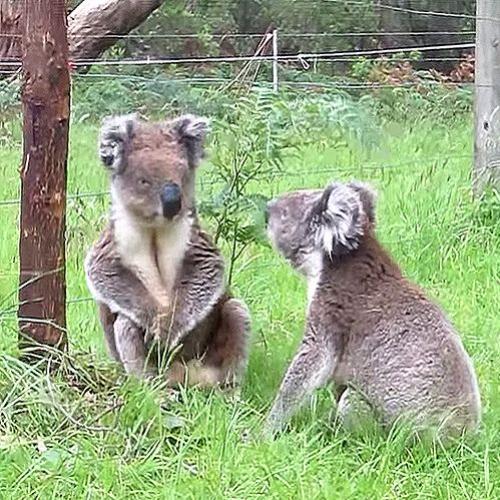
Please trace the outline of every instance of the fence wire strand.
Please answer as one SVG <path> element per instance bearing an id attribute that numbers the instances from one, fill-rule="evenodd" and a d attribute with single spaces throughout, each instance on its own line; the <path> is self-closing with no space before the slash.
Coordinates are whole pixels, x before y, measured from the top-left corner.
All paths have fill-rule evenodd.
<path id="1" fill-rule="evenodd" d="M 340 32 L 322 32 L 294 33 L 280 32 L 280 38 L 321 38 L 330 37 L 334 38 L 343 37 L 371 37 L 394 36 L 418 36 L 441 35 L 475 35 L 475 31 L 470 30 L 452 31 L 432 31 L 362 31 Z M 166 34 L 121 34 L 87 35 L 80 35 L 74 34 L 70 38 L 122 39 L 120 40 L 135 39 L 165 39 L 170 40 L 181 39 L 210 39 L 214 38 L 255 39 L 259 39 L 263 37 L 262 33 L 228 33 L 188 33 Z M 0 33 L 0 38 L 14 38 L 21 39 L 22 35 L 10 33 Z"/>
<path id="2" fill-rule="evenodd" d="M 458 44 L 442 44 L 379 49 L 344 51 L 302 52 L 292 54 L 270 55 L 219 56 L 176 58 L 146 58 L 113 60 L 95 59 L 73 59 L 72 64 L 77 67 L 86 66 L 149 66 L 154 65 L 230 63 L 254 61 L 260 61 L 301 62 L 309 60 L 318 60 L 349 57 L 363 57 L 367 56 L 436 51 L 443 50 L 462 50 L 475 48 L 475 43 L 462 43 Z M 7 61 L 0 61 L 0 65 L 16 68 L 22 66 L 19 61 Z"/>
<path id="3" fill-rule="evenodd" d="M 378 2 L 376 6 L 377 8 L 410 14 L 422 15 L 426 16 L 449 17 L 466 19 L 477 20 L 484 20 L 500 22 L 500 19 L 488 17 L 479 17 L 475 15 L 471 15 L 466 13 L 453 13 L 442 11 L 423 10 L 387 5 Z M 367 6 L 364 2 L 353 0 L 326 0 L 326 2 L 341 4 L 346 5 Z"/>
<path id="4" fill-rule="evenodd" d="M 432 168 L 432 164 L 436 162 L 446 162 L 460 160 L 473 160 L 472 155 L 459 155 L 437 156 L 425 157 L 402 162 L 383 164 L 385 163 L 363 165 L 359 164 L 355 165 L 344 165 L 324 167 L 314 171 L 294 170 L 296 171 L 266 173 L 265 175 L 257 176 L 253 179 L 257 182 L 269 180 L 279 181 L 285 179 L 303 176 L 304 178 L 337 173 L 356 172 L 382 172 L 399 170 L 413 166 L 419 165 L 419 168 L 425 169 Z M 110 196 L 110 191 L 104 191 L 77 193 L 72 193 L 67 195 L 67 200 L 71 201 L 83 199 L 93 199 L 106 198 Z M 200 179 L 198 182 L 201 189 L 208 187 L 219 186 L 223 186 L 223 181 Z M 0 200 L 0 206 L 20 206 L 20 198 Z"/>

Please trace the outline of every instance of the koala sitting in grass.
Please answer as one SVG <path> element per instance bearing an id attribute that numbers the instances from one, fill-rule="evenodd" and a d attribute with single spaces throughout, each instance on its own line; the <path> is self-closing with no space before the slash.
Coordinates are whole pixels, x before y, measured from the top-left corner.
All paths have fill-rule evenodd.
<path id="1" fill-rule="evenodd" d="M 265 434 L 269 436 L 280 429 L 304 401 L 316 389 L 332 381 L 338 392 L 337 414 L 341 423 L 351 431 L 362 431 L 367 422 L 376 422 L 386 428 L 401 420 L 408 422 L 416 432 L 442 430 L 441 436 L 452 436 L 477 427 L 480 419 L 480 397 L 474 369 L 458 335 L 440 308 L 430 301 L 418 287 L 408 281 L 375 237 L 375 194 L 368 186 L 354 181 L 346 184 L 334 182 L 324 190 L 305 190 L 286 194 L 268 204 L 266 214 L 269 237 L 274 246 L 290 264 L 307 278 L 309 300 L 304 338 L 286 373 L 266 423 Z"/>
<path id="2" fill-rule="evenodd" d="M 207 126 L 206 119 L 188 115 L 172 120 L 153 123 L 143 121 L 134 115 L 105 118 L 100 134 L 99 155 L 110 175 L 112 205 L 108 224 L 86 258 L 85 265 L 88 286 L 97 304 L 109 352 L 128 372 L 139 376 L 156 374 L 155 355 L 167 353 L 174 360 L 166 373 L 170 385 L 183 384 L 209 386 L 237 384 L 246 366 L 249 329 L 249 314 L 244 303 L 230 297 L 225 287 L 223 258 L 209 237 L 199 226 L 195 204 L 195 172 L 202 158 Z"/>

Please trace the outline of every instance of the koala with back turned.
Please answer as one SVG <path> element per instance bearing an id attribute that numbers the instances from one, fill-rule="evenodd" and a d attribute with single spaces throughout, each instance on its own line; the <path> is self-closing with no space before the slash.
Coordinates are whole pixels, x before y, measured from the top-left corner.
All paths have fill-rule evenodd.
<path id="1" fill-rule="evenodd" d="M 104 119 L 100 135 L 99 152 L 101 160 L 110 173 L 111 197 L 111 211 L 108 224 L 86 257 L 85 267 L 88 286 L 97 304 L 109 351 L 112 357 L 123 365 L 127 372 L 138 376 L 155 374 L 157 370 L 154 362 L 158 355 L 168 353 L 171 363 L 167 371 L 168 382 L 172 385 L 184 383 L 203 386 L 232 385 L 239 381 L 246 365 L 250 321 L 246 305 L 227 294 L 224 279 L 224 262 L 219 251 L 199 225 L 195 205 L 195 171 L 203 156 L 205 138 L 208 125 L 205 119 L 187 115 L 173 120 L 151 123 L 140 120 L 135 114 Z"/>
<path id="2" fill-rule="evenodd" d="M 419 288 L 405 279 L 397 265 L 379 243 L 374 233 L 375 217 L 375 195 L 369 187 L 360 183 L 332 183 L 324 190 L 301 191 L 285 194 L 267 205 L 268 234 L 273 244 L 289 263 L 307 277 L 309 299 L 305 333 L 301 344 L 287 371 L 267 420 L 265 431 L 268 436 L 278 430 L 314 390 L 332 381 L 338 393 L 337 416 L 346 428 L 355 431 L 362 430 L 368 422 L 376 422 L 386 428 L 401 420 L 409 422 L 417 433 L 440 430 L 442 438 L 477 428 L 480 418 L 480 398 L 474 369 L 458 335 L 440 308 L 430 301 Z"/>

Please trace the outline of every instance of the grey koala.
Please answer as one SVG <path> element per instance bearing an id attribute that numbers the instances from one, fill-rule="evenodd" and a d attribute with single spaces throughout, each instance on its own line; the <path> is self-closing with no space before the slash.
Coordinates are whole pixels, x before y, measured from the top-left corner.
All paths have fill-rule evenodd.
<path id="1" fill-rule="evenodd" d="M 134 114 L 104 119 L 99 142 L 99 156 L 110 173 L 111 195 L 111 211 L 108 224 L 86 257 L 85 267 L 88 286 L 97 304 L 110 355 L 122 364 L 127 372 L 138 376 L 156 374 L 155 356 L 167 354 L 174 358 L 167 372 L 167 380 L 172 385 L 184 384 L 205 386 L 237 384 L 246 366 L 250 319 L 245 303 L 231 297 L 225 288 L 223 258 L 208 236 L 199 226 L 195 204 L 195 171 L 204 155 L 204 141 L 209 126 L 206 119 L 188 115 L 176 119 L 152 123 L 141 120 Z"/>
<path id="2" fill-rule="evenodd" d="M 458 335 L 440 308 L 430 301 L 418 287 L 408 281 L 375 237 L 375 193 L 366 185 L 354 181 L 346 184 L 334 182 L 324 190 L 313 190 L 288 193 L 269 203 L 266 210 L 269 237 L 274 246 L 290 264 L 307 278 L 309 299 L 305 333 L 300 346 L 287 371 L 266 422 L 265 435 L 271 435 L 281 428 L 313 390 L 332 381 L 337 391 L 337 414 L 340 421 L 348 430 L 361 431 L 368 421 L 387 428 L 398 420 L 408 421 L 419 434 L 440 430 L 442 438 L 477 428 L 480 418 L 480 397 L 474 369 Z"/>

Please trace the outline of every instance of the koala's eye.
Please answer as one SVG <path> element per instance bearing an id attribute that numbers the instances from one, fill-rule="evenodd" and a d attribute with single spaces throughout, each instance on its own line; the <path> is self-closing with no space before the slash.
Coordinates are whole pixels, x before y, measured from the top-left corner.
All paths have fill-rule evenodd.
<path id="1" fill-rule="evenodd" d="M 288 216 L 288 210 L 287 208 L 283 208 L 281 211 L 280 216 L 282 220 L 286 219 Z"/>
<path id="2" fill-rule="evenodd" d="M 149 187 L 151 184 L 148 180 L 144 178 L 140 178 L 139 180 L 139 184 L 144 187 Z"/>

